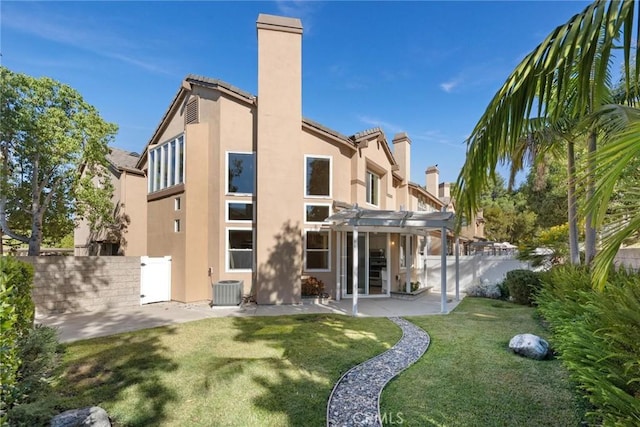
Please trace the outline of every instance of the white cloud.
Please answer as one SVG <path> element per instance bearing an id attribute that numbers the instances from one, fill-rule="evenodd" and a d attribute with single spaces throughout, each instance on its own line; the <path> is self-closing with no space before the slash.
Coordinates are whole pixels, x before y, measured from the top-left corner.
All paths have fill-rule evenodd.
<path id="1" fill-rule="evenodd" d="M 112 59 L 150 71 L 154 73 L 172 75 L 166 68 L 152 60 L 144 60 L 139 53 L 139 46 L 135 45 L 130 39 L 118 36 L 115 32 L 100 26 L 95 22 L 74 20 L 67 16 L 52 13 L 48 10 L 32 8 L 27 12 L 14 7 L 4 12 L 2 19 L 2 26 L 13 30 L 49 41 L 83 50 L 99 56 Z"/>
<path id="2" fill-rule="evenodd" d="M 444 91 L 448 93 L 451 93 L 454 89 L 460 85 L 461 81 L 461 79 L 457 78 L 440 84 L 440 88 Z"/>
<path id="3" fill-rule="evenodd" d="M 308 36 L 312 33 L 313 21 L 313 15 L 319 3 L 303 0 L 292 0 L 288 1 L 278 0 L 276 2 L 279 12 L 284 15 L 287 16 L 301 19 L 304 33 Z"/>
<path id="4" fill-rule="evenodd" d="M 408 134 L 412 140 L 421 141 L 449 146 L 450 147 L 454 147 L 459 149 L 466 150 L 466 146 L 463 141 L 457 141 L 447 135 L 443 134 L 440 130 L 428 130 L 423 132 L 415 134 L 416 135 Z"/>
<path id="5" fill-rule="evenodd" d="M 406 131 L 402 127 L 392 123 L 387 122 L 374 118 L 368 116 L 358 115 L 358 120 L 368 125 L 375 127 L 379 127 L 391 132 L 395 134 L 401 132 Z"/>

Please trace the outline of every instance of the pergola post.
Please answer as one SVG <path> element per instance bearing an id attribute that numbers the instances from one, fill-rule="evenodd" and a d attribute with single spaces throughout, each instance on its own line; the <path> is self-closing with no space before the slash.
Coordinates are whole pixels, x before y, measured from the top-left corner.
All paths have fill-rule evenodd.
<path id="1" fill-rule="evenodd" d="M 358 312 L 358 228 L 359 227 L 355 226 L 352 233 L 353 237 L 353 256 L 352 281 L 353 285 L 352 288 L 352 315 L 357 318 Z"/>
<path id="2" fill-rule="evenodd" d="M 460 241 L 459 236 L 456 235 L 455 246 L 455 258 L 456 280 L 456 301 L 460 301 L 460 284 L 459 277 L 460 279 L 459 257 L 459 251 Z"/>
<path id="3" fill-rule="evenodd" d="M 336 294 L 336 302 L 341 300 L 342 287 L 343 285 L 341 281 L 342 261 L 341 255 L 342 241 L 342 234 L 339 230 L 336 233 Z"/>
<path id="4" fill-rule="evenodd" d="M 411 290 L 411 239 L 412 235 L 405 235 L 405 292 L 410 294 Z"/>
<path id="5" fill-rule="evenodd" d="M 447 251 L 447 231 L 446 227 L 442 227 L 441 230 L 441 313 L 446 314 L 447 312 Z"/>

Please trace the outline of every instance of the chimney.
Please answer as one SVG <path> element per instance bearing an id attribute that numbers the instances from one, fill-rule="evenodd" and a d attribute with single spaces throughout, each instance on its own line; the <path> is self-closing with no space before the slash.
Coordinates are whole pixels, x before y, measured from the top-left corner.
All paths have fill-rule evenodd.
<path id="1" fill-rule="evenodd" d="M 402 132 L 395 135 L 392 141 L 394 149 L 394 155 L 399 167 L 399 174 L 403 177 L 405 185 L 410 179 L 411 140 L 405 132 Z"/>
<path id="2" fill-rule="evenodd" d="M 440 199 L 444 199 L 445 198 L 449 200 L 451 196 L 450 191 L 451 184 L 443 182 L 439 184 L 439 193 L 438 195 Z"/>
<path id="3" fill-rule="evenodd" d="M 302 234 L 298 226 L 304 222 L 302 209 L 293 210 L 282 207 L 301 206 L 301 196 L 304 192 L 304 154 L 301 147 L 302 98 L 302 27 L 300 19 L 261 14 L 257 18 L 258 58 L 258 91 L 256 121 L 256 189 L 254 206 L 257 224 L 254 241 L 256 293 L 257 300 L 259 304 L 298 303 L 300 296 L 300 278 L 302 270 Z M 270 258 L 278 244 L 277 237 L 285 230 L 290 234 L 292 251 L 288 255 L 287 268 L 276 268 Z M 287 169 L 274 173 L 274 168 Z M 281 286 L 284 282 L 290 286 Z"/>
<path id="4" fill-rule="evenodd" d="M 429 166 L 426 170 L 425 175 L 426 173 L 426 190 L 434 196 L 439 197 L 439 170 L 436 164 L 433 166 Z"/>

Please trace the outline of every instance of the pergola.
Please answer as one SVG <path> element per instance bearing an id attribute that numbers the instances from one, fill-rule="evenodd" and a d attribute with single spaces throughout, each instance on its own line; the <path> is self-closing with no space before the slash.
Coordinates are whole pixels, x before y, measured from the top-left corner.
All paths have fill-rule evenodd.
<path id="1" fill-rule="evenodd" d="M 358 232 L 380 232 L 409 234 L 427 236 L 430 231 L 439 230 L 441 234 L 441 313 L 447 313 L 447 230 L 454 231 L 455 213 L 446 211 L 438 212 L 408 211 L 373 210 L 362 209 L 357 206 L 337 212 L 325 220 L 331 223 L 331 230 L 341 232 L 352 232 L 353 242 L 353 296 L 353 315 L 358 316 Z M 456 236 L 456 298 L 459 299 L 459 240 Z M 410 263 L 406 262 L 407 277 L 410 273 Z"/>

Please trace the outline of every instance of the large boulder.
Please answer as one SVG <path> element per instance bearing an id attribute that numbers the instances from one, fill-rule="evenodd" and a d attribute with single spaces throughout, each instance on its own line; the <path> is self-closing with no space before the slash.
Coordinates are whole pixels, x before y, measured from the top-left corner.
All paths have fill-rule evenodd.
<path id="1" fill-rule="evenodd" d="M 107 413 L 104 409 L 95 406 L 78 409 L 68 410 L 52 418 L 51 423 L 51 427 L 85 427 L 89 426 L 94 427 L 111 427 L 111 423 Z"/>
<path id="2" fill-rule="evenodd" d="M 545 359 L 549 354 L 549 345 L 547 341 L 538 336 L 531 334 L 519 334 L 512 338 L 509 343 L 509 348 L 515 353 L 531 359 L 541 360 Z"/>

